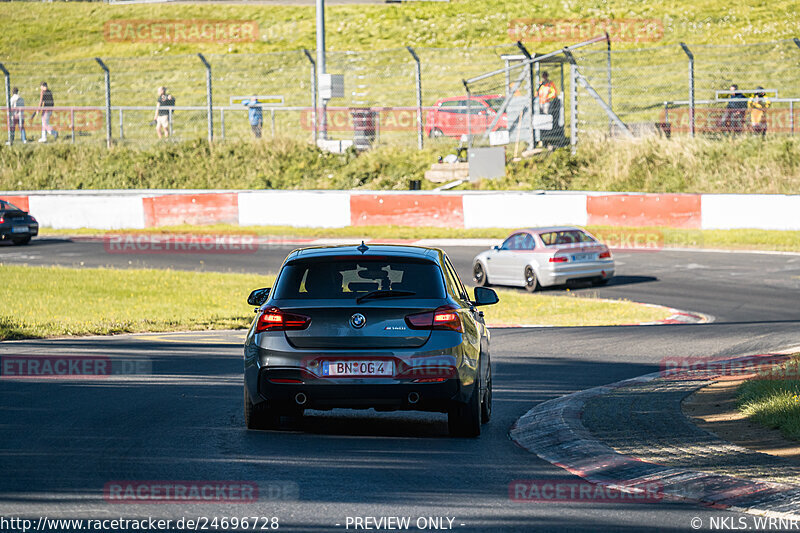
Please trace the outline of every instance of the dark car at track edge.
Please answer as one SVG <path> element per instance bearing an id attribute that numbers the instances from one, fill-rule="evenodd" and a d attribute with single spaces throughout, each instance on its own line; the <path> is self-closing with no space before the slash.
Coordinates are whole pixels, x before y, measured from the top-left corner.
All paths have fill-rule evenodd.
<path id="1" fill-rule="evenodd" d="M 479 436 L 482 424 L 490 421 L 492 405 L 492 371 L 489 349 L 490 335 L 478 306 L 496 303 L 499 299 L 493 290 L 479 287 L 471 299 L 446 254 L 440 249 L 397 245 L 363 245 L 357 246 L 326 246 L 295 250 L 287 256 L 272 288 L 256 289 L 247 300 L 258 308 L 244 345 L 244 419 L 249 429 L 266 429 L 277 426 L 281 416 L 301 416 L 306 409 L 325 410 L 337 408 L 374 409 L 378 411 L 415 410 L 447 413 L 449 433 L 454 436 Z"/>
<path id="2" fill-rule="evenodd" d="M 39 225 L 36 219 L 27 212 L 20 208 L 4 200 L 0 199 L 0 241 L 5 240 L 10 240 L 15 244 L 21 245 L 28 244 L 32 237 L 38 236 Z"/>

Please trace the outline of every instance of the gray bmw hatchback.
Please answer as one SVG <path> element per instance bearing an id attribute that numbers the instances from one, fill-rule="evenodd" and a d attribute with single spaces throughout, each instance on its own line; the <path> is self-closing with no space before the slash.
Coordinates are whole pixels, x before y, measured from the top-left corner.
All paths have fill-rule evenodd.
<path id="1" fill-rule="evenodd" d="M 472 300 L 443 250 L 413 246 L 365 245 L 356 246 L 315 247 L 292 251 L 284 262 L 273 287 L 254 290 L 247 301 L 258 308 L 244 345 L 244 419 L 249 429 L 267 429 L 277 424 L 281 415 L 301 415 L 305 409 L 356 408 L 382 410 L 419 410 L 446 412 L 451 436 L 479 436 L 482 423 L 489 422 L 492 408 L 492 371 L 489 350 L 489 334 L 478 306 L 495 303 L 499 300 L 494 290 L 478 287 Z"/>

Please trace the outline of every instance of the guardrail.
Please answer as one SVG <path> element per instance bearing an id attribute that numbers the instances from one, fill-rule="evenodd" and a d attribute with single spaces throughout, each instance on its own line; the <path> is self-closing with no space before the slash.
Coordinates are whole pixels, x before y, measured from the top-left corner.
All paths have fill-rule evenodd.
<path id="1" fill-rule="evenodd" d="M 458 228 L 525 227 L 568 224 L 628 227 L 667 227 L 691 229 L 729 229 L 746 228 L 800 231 L 800 195 L 738 194 L 663 194 L 584 192 L 463 191 L 453 192 L 407 191 L 283 190 L 201 190 L 189 191 L 141 190 L 127 191 L 101 190 L 92 191 L 0 191 L 0 197 L 32 212 L 44 227 L 61 228 L 129 229 L 187 224 L 198 225 L 221 223 L 238 225 L 332 227 L 390 225 Z"/>

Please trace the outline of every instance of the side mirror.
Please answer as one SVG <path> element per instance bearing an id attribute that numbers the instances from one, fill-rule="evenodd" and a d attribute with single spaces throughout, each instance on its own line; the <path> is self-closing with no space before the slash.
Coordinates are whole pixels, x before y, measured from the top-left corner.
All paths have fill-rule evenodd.
<path id="1" fill-rule="evenodd" d="M 493 250 L 498 251 L 500 250 L 500 246 L 499 245 L 495 245 L 494 247 L 493 245 Z"/>
<path id="2" fill-rule="evenodd" d="M 260 306 L 267 301 L 270 292 L 270 288 L 261 288 L 255 290 L 251 292 L 247 299 L 247 304 L 254 306 Z"/>
<path id="3" fill-rule="evenodd" d="M 475 299 L 474 303 L 476 306 L 485 305 L 489 305 L 497 303 L 499 301 L 499 297 L 493 289 L 482 287 L 476 287 L 474 290 Z"/>

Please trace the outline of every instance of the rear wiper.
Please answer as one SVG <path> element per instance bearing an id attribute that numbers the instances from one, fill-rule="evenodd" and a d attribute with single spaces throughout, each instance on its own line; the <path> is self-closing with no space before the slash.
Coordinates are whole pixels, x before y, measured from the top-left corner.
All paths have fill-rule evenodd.
<path id="1" fill-rule="evenodd" d="M 364 300 L 374 298 L 381 298 L 397 296 L 412 296 L 417 294 L 411 291 L 401 290 L 374 290 L 357 298 L 355 303 L 360 303 Z"/>

